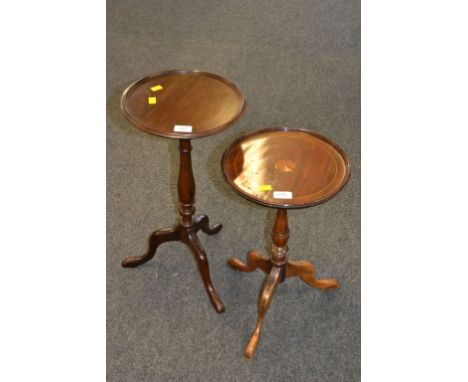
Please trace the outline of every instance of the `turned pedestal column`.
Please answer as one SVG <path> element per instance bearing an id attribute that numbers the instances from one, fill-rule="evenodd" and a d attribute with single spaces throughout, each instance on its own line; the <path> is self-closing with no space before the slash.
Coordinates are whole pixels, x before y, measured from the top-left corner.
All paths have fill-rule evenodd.
<path id="1" fill-rule="evenodd" d="M 258 299 L 258 310 L 256 326 L 245 348 L 244 356 L 248 359 L 252 358 L 258 345 L 264 320 L 277 286 L 287 278 L 297 276 L 310 286 L 323 290 L 337 289 L 339 285 L 335 279 L 316 279 L 314 267 L 310 261 L 293 261 L 287 258 L 289 233 L 287 213 L 288 209 L 304 208 L 324 202 L 338 193 L 348 180 L 350 164 L 344 152 L 333 142 L 322 136 L 307 130 L 283 128 L 271 128 L 257 131 L 246 135 L 233 142 L 223 155 L 222 167 L 225 178 L 235 191 L 247 199 L 259 204 L 278 209 L 272 234 L 271 257 L 262 256 L 258 251 L 248 251 L 246 263 L 234 258 L 229 258 L 228 263 L 233 269 L 244 272 L 251 272 L 258 268 L 266 274 Z"/>
<path id="2" fill-rule="evenodd" d="M 173 241 L 181 241 L 189 248 L 194 258 L 205 288 L 211 302 L 216 311 L 220 313 L 224 311 L 224 306 L 217 294 L 211 282 L 207 257 L 205 251 L 198 238 L 197 233 L 200 229 L 205 233 L 209 235 L 218 233 L 222 229 L 222 224 L 217 224 L 211 228 L 209 226 L 209 219 L 207 215 L 199 215 L 195 220 L 193 217 L 195 210 L 194 202 L 195 190 L 195 182 L 192 170 L 191 159 L 191 152 L 192 148 L 190 140 L 179 139 L 180 163 L 178 183 L 179 209 L 180 218 L 178 224 L 171 227 L 156 230 L 150 235 L 148 246 L 148 250 L 145 255 L 139 256 L 129 256 L 122 261 L 122 266 L 128 268 L 135 267 L 148 261 L 153 258 L 159 245 L 166 242 Z"/>
<path id="3" fill-rule="evenodd" d="M 289 237 L 289 233 L 286 209 L 278 209 L 274 227 L 272 233 L 272 241 L 271 249 L 272 253 L 270 257 L 262 256 L 259 252 L 251 251 L 247 254 L 247 263 L 244 263 L 237 259 L 233 258 L 228 259 L 228 263 L 233 269 L 244 272 L 252 272 L 258 268 L 266 274 L 264 282 L 259 294 L 258 301 L 258 314 L 256 326 L 249 340 L 243 355 L 248 359 L 252 358 L 259 341 L 261 331 L 266 313 L 272 300 L 275 291 L 278 284 L 284 281 L 286 277 L 291 277 L 296 276 L 300 278 L 309 285 L 324 290 L 338 288 L 340 284 L 334 279 L 316 279 L 314 267 L 312 263 L 308 261 L 292 261 L 287 258 L 286 254 L 288 250 L 287 243 Z"/>
<path id="4" fill-rule="evenodd" d="M 218 224 L 210 228 L 208 215 L 200 215 L 194 218 L 195 179 L 192 169 L 191 153 L 192 149 L 191 140 L 216 134 L 230 127 L 243 113 L 245 106 L 245 100 L 239 89 L 232 83 L 222 77 L 209 73 L 194 71 L 180 70 L 159 73 L 139 80 L 129 86 L 125 91 L 121 100 L 121 109 L 126 118 L 138 128 L 148 133 L 165 137 L 178 139 L 180 155 L 178 184 L 179 212 L 180 217 L 177 223 L 173 226 L 156 230 L 149 237 L 147 252 L 143 255 L 126 257 L 122 262 L 122 266 L 126 268 L 136 267 L 152 259 L 161 244 L 171 241 L 179 241 L 185 244 L 192 254 L 211 303 L 218 314 L 224 311 L 224 306 L 212 285 L 206 253 L 197 235 L 199 229 L 209 235 L 218 233 L 223 225 Z"/>

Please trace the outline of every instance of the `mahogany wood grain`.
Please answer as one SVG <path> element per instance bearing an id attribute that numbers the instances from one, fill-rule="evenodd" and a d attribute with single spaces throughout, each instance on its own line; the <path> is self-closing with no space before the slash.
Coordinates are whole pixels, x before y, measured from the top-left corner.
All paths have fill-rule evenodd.
<path id="1" fill-rule="evenodd" d="M 224 312 L 225 308 L 214 288 L 210 277 L 208 260 L 206 253 L 197 236 L 197 232 L 201 229 L 204 232 L 210 235 L 217 233 L 221 230 L 223 224 L 218 224 L 210 228 L 208 215 L 201 215 L 193 219 L 193 215 L 195 211 L 194 203 L 195 187 L 195 183 L 192 170 L 191 157 L 191 152 L 192 148 L 190 140 L 179 139 L 180 163 L 178 184 L 179 202 L 179 212 L 180 216 L 178 224 L 172 227 L 161 229 L 154 232 L 149 239 L 148 250 L 146 254 L 141 256 L 129 256 L 122 261 L 122 266 L 132 268 L 151 260 L 154 256 L 159 245 L 169 241 L 181 241 L 190 249 L 200 274 L 202 281 L 211 303 L 218 313 Z"/>
<path id="2" fill-rule="evenodd" d="M 271 256 L 268 258 L 255 251 L 249 251 L 246 263 L 234 258 L 228 259 L 228 265 L 238 271 L 251 272 L 258 268 L 266 274 L 258 299 L 258 310 L 256 326 L 245 348 L 244 356 L 248 359 L 252 358 L 258 345 L 265 316 L 270 305 L 277 285 L 289 277 L 299 277 L 308 285 L 324 291 L 338 288 L 340 284 L 334 279 L 316 279 L 314 265 L 308 261 L 292 261 L 287 258 L 289 233 L 287 210 L 311 206 L 327 201 L 339 192 L 350 178 L 350 163 L 345 153 L 338 145 L 327 138 L 308 130 L 281 127 L 264 129 L 247 134 L 234 141 L 224 152 L 221 164 L 224 177 L 237 193 L 250 200 L 263 205 L 278 208 L 272 234 Z M 284 199 L 285 194 L 275 197 L 274 191 L 290 192 L 290 198 Z"/>
<path id="3" fill-rule="evenodd" d="M 282 267 L 273 266 L 268 274 L 267 273 L 262 287 L 258 297 L 258 302 L 257 304 L 258 312 L 256 325 L 254 331 L 250 337 L 246 346 L 244 353 L 245 359 L 251 359 L 253 356 L 260 340 L 261 331 L 267 311 L 271 303 L 276 288 L 281 281 L 282 277 L 281 275 L 282 271 Z"/>
<path id="4" fill-rule="evenodd" d="M 171 241 L 180 241 L 186 245 L 192 253 L 206 291 L 213 306 L 218 313 L 224 312 L 224 307 L 211 282 L 207 255 L 197 235 L 199 229 L 209 235 L 217 234 L 222 228 L 221 223 L 210 227 L 208 215 L 201 215 L 194 218 L 195 179 L 193 173 L 191 157 L 191 139 L 209 136 L 227 129 L 243 114 L 246 106 L 245 98 L 236 85 L 222 77 L 214 74 L 192 70 L 172 70 L 144 77 L 130 85 L 124 92 L 121 98 L 121 109 L 123 114 L 135 127 L 152 134 L 179 139 L 180 163 L 177 189 L 179 198 L 179 222 L 174 226 L 154 231 L 149 238 L 147 253 L 141 256 L 129 256 L 122 261 L 122 267 L 135 267 L 152 259 L 161 244 Z M 192 132 L 174 132 L 175 125 L 191 126 Z M 153 102 L 149 103 L 149 97 L 153 97 Z M 160 85 L 155 89 L 151 88 Z"/>
<path id="5" fill-rule="evenodd" d="M 136 127 L 152 134 L 173 138 L 190 139 L 208 136 L 225 130 L 238 120 L 245 110 L 246 104 L 243 94 L 235 84 L 222 77 L 215 74 L 193 70 L 172 70 L 151 75 L 134 82 L 124 92 L 121 98 L 121 109 L 126 118 Z M 192 126 L 192 132 L 174 132 L 174 125 L 187 125 Z M 163 89 L 153 92 L 150 88 L 156 85 L 161 85 Z M 148 104 L 148 97 L 156 97 L 156 104 Z"/>
<path id="6" fill-rule="evenodd" d="M 249 251 L 247 255 L 247 263 L 244 263 L 236 258 L 232 258 L 228 259 L 228 265 L 237 270 L 245 272 L 252 272 L 257 268 L 261 269 L 264 273 L 268 273 L 270 271 L 272 264 L 269 257 L 264 256 L 260 254 L 262 253 L 255 251 Z"/>
<path id="7" fill-rule="evenodd" d="M 309 261 L 292 261 L 287 258 L 286 254 L 288 250 L 287 244 L 289 236 L 287 213 L 287 209 L 278 209 L 272 234 L 272 253 L 270 258 L 263 256 L 258 251 L 250 251 L 247 255 L 247 264 L 235 258 L 228 259 L 228 265 L 233 269 L 244 272 L 252 272 L 257 268 L 261 270 L 266 274 L 263 285 L 260 291 L 258 299 L 258 312 L 256 326 L 246 346 L 244 356 L 247 360 L 252 358 L 259 342 L 261 331 L 267 311 L 271 303 L 272 298 L 278 284 L 284 281 L 285 278 L 297 276 L 310 286 L 315 287 L 324 291 L 338 288 L 340 284 L 334 279 L 316 279 L 314 266 Z"/>
<path id="8" fill-rule="evenodd" d="M 273 207 L 290 208 L 299 208 L 312 206 L 323 202 L 331 198 L 338 193 L 347 182 L 350 172 L 350 162 L 343 150 L 335 143 L 329 139 L 311 131 L 302 129 L 292 129 L 285 127 L 278 127 L 259 130 L 245 135 L 234 141 L 224 153 L 222 160 L 222 168 L 224 176 L 233 189 L 244 197 L 257 203 Z M 286 191 L 292 193 L 292 199 L 281 199 L 275 198 L 274 191 Z"/>

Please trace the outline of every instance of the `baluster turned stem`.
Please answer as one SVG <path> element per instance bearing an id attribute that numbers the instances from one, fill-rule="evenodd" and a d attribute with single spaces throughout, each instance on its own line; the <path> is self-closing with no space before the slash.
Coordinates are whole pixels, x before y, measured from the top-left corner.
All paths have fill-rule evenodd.
<path id="1" fill-rule="evenodd" d="M 287 244 L 289 237 L 289 232 L 287 214 L 287 210 L 279 208 L 277 212 L 275 223 L 272 234 L 273 243 L 271 247 L 273 253 L 271 257 L 271 260 L 273 264 L 280 267 L 284 266 L 287 262 L 287 258 L 286 254 L 288 250 Z"/>
<path id="2" fill-rule="evenodd" d="M 190 228 L 193 224 L 192 217 L 195 211 L 194 203 L 195 187 L 195 182 L 192 169 L 191 156 L 191 152 L 192 148 L 190 139 L 179 139 L 180 162 L 178 184 L 179 206 L 179 212 L 181 216 L 180 223 L 183 227 Z"/>

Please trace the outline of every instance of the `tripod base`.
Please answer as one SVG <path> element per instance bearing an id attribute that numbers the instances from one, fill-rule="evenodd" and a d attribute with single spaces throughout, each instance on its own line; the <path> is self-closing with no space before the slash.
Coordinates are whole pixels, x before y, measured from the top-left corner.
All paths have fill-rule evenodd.
<path id="1" fill-rule="evenodd" d="M 201 243 L 198 238 L 197 233 L 200 230 L 209 235 L 217 234 L 222 229 L 222 224 L 217 224 L 210 228 L 209 223 L 209 219 L 207 215 L 199 215 L 188 227 L 180 223 L 173 226 L 157 230 L 152 233 L 148 241 L 148 249 L 147 253 L 141 256 L 129 256 L 122 261 L 122 266 L 126 268 L 133 268 L 145 263 L 152 259 L 156 253 L 158 246 L 166 242 L 175 241 L 181 241 L 190 249 L 195 261 L 204 285 L 205 289 L 214 308 L 218 313 L 222 313 L 225 309 L 213 286 L 210 278 L 209 267 L 206 253 Z"/>
<path id="2" fill-rule="evenodd" d="M 253 356 L 259 341 L 261 329 L 263 325 L 264 319 L 278 284 L 284 281 L 285 277 L 291 277 L 296 276 L 300 278 L 308 285 L 323 290 L 329 290 L 338 288 L 340 284 L 334 279 L 316 279 L 314 265 L 308 261 L 291 261 L 287 259 L 283 264 L 277 265 L 272 262 L 271 258 L 262 255 L 258 252 L 254 251 L 250 251 L 247 255 L 247 264 L 235 258 L 228 259 L 228 265 L 236 270 L 244 272 L 252 272 L 257 268 L 263 271 L 266 275 L 264 282 L 259 294 L 258 303 L 258 314 L 256 326 L 247 344 L 244 354 L 245 358 L 251 359 Z"/>

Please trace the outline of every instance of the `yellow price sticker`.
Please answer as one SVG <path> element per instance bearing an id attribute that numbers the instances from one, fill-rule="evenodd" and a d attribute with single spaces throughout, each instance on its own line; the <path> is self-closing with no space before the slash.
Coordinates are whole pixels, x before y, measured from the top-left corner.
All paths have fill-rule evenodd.
<path id="1" fill-rule="evenodd" d="M 156 97 L 148 97 L 148 104 L 156 104 L 157 102 L 157 101 Z"/>
<path id="2" fill-rule="evenodd" d="M 150 90 L 154 92 L 158 91 L 163 90 L 163 87 L 162 86 L 158 84 L 158 85 L 153 86 L 149 89 L 152 89 Z"/>
<path id="3" fill-rule="evenodd" d="M 272 190 L 272 186 L 270 185 L 262 185 L 258 187 L 259 191 L 267 191 Z"/>

